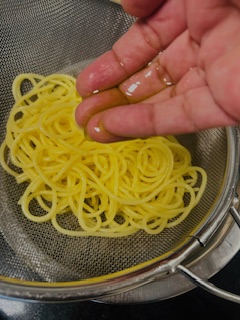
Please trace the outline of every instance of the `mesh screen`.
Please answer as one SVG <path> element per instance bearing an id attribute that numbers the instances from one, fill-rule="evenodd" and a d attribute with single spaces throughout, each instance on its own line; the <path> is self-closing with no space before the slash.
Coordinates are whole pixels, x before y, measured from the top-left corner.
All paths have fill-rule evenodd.
<path id="1" fill-rule="evenodd" d="M 194 164 L 204 167 L 207 171 L 209 178 L 208 186 L 203 199 L 199 205 L 180 226 L 165 231 L 159 235 L 151 236 L 141 232 L 129 237 L 117 239 L 109 239 L 88 237 L 84 238 L 73 238 L 57 233 L 50 223 L 36 224 L 29 221 L 25 218 L 17 204 L 23 187 L 16 184 L 15 180 L 0 168 L 0 253 L 1 257 L 0 266 L 0 275 L 27 280 L 51 282 L 77 280 L 110 273 L 127 268 L 158 256 L 174 248 L 188 236 L 207 215 L 221 187 L 225 170 L 227 154 L 227 139 L 225 130 L 215 129 L 199 134 L 178 137 L 180 141 L 191 151 Z M 111 48 L 112 44 L 124 33 L 133 22 L 133 19 L 126 15 L 118 5 L 102 0 L 31 1 L 27 0 L 23 2 L 10 0 L 0 2 L 0 29 L 1 49 L 0 53 L 1 67 L 0 77 L 1 89 L 0 99 L 1 111 L 1 131 L 0 142 L 4 139 L 6 120 L 13 101 L 11 90 L 11 84 L 17 74 L 31 72 L 45 74 L 62 71 L 76 75 L 91 61 L 102 53 Z M 66 224 L 71 224 L 70 219 Z"/>

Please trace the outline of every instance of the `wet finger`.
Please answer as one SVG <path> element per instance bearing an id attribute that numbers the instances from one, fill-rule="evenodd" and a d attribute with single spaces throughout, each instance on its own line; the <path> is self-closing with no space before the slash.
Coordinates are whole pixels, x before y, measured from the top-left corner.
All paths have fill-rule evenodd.
<path id="1" fill-rule="evenodd" d="M 139 137 L 145 138 L 151 136 L 160 135 L 189 133 L 203 130 L 215 127 L 232 125 L 236 124 L 236 120 L 232 118 L 221 109 L 214 101 L 208 87 L 204 86 L 190 90 L 183 94 L 174 97 L 162 103 L 148 103 L 137 104 L 130 106 L 124 106 L 113 108 L 100 114 L 97 114 L 93 117 L 95 130 L 92 130 L 92 118 L 88 123 L 88 129 L 92 139 L 103 142 L 109 142 L 108 139 L 101 138 L 101 132 L 105 131 L 114 136 L 127 138 L 128 137 L 134 138 Z M 101 124 L 101 130 L 96 130 Z"/>
<path id="2" fill-rule="evenodd" d="M 112 49 L 104 54 L 95 61 L 80 74 L 77 80 L 77 89 L 82 97 L 87 97 L 97 90 L 102 91 L 115 86 L 119 84 L 136 72 L 141 69 L 161 51 L 166 48 L 169 44 L 185 30 L 186 24 L 183 0 L 176 1 L 174 0 L 169 0 L 162 6 L 161 10 L 157 11 L 155 14 L 148 18 L 138 20 L 114 45 Z"/>

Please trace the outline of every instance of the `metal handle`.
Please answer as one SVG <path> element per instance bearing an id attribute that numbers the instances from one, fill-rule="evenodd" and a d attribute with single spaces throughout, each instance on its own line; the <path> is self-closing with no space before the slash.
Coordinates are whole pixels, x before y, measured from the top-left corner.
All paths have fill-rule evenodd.
<path id="1" fill-rule="evenodd" d="M 240 295 L 235 294 L 222 289 L 217 287 L 213 284 L 207 280 L 205 280 L 200 277 L 199 277 L 187 268 L 181 264 L 176 267 L 177 271 L 188 278 L 191 282 L 209 292 L 217 296 L 232 302 L 239 303 L 240 305 Z M 232 216 L 237 224 L 240 229 L 240 215 L 236 208 L 232 206 L 229 211 Z"/>

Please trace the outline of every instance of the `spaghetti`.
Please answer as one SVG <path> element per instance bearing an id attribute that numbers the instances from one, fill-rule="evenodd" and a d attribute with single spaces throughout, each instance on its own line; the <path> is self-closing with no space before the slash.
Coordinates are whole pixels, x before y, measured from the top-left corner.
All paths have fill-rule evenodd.
<path id="1" fill-rule="evenodd" d="M 75 88 L 75 78 L 68 75 L 54 74 L 46 77 L 34 74 L 21 74 L 13 81 L 13 94 L 15 102 L 8 119 L 6 136 L 1 146 L 0 155 L 0 160 L 4 169 L 15 178 L 18 183 L 27 183 L 27 186 L 19 201 L 24 214 L 29 220 L 39 223 L 51 221 L 53 227 L 61 233 L 71 236 L 91 236 L 114 237 L 126 236 L 143 229 L 150 234 L 158 234 L 166 228 L 174 227 L 183 221 L 197 204 L 201 198 L 206 186 L 207 178 L 206 172 L 202 168 L 191 165 L 191 157 L 189 151 L 184 147 L 173 137 L 155 137 L 142 140 L 138 139 L 110 144 L 102 144 L 85 139 L 84 134 L 75 123 L 74 116 L 75 108 L 82 101 Z"/>

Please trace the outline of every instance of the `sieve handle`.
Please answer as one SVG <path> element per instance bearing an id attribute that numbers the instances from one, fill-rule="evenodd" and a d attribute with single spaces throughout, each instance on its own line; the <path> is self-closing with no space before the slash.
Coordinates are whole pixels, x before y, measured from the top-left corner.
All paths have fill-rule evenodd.
<path id="1" fill-rule="evenodd" d="M 234 302 L 240 304 L 240 296 L 236 294 L 227 291 L 215 286 L 215 285 L 210 282 L 199 277 L 184 266 L 180 264 L 177 267 L 178 272 L 182 274 L 188 278 L 191 282 L 198 286 L 214 295 L 229 301 Z"/>
<path id="2" fill-rule="evenodd" d="M 236 208 L 233 206 L 232 206 L 229 211 L 232 216 L 237 224 L 240 229 L 240 215 Z"/>
<path id="3" fill-rule="evenodd" d="M 179 271 L 178 272 L 182 274 L 188 278 L 191 282 L 205 290 L 219 297 L 227 300 L 232 302 L 239 303 L 240 305 L 240 295 L 235 294 L 222 289 L 216 286 L 207 280 L 205 280 L 195 274 L 186 267 L 180 264 L 175 268 Z M 229 211 L 230 215 L 231 214 L 240 229 L 240 215 L 237 209 L 233 206 L 232 206 Z"/>

